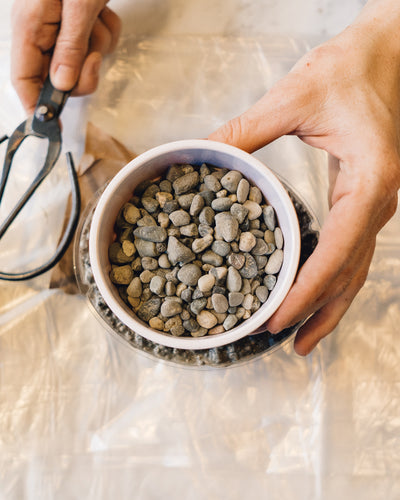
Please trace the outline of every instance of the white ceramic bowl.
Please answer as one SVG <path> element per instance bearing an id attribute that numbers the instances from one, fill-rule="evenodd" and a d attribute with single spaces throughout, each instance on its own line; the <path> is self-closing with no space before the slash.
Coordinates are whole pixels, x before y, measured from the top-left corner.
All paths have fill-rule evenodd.
<path id="1" fill-rule="evenodd" d="M 294 280 L 298 267 L 300 252 L 300 231 L 296 213 L 289 196 L 279 180 L 265 165 L 249 154 L 239 149 L 222 143 L 205 140 L 183 140 L 158 146 L 140 155 L 125 166 L 110 182 L 100 198 L 94 213 L 91 226 L 89 244 L 90 261 L 95 281 L 106 303 L 117 317 L 129 328 L 151 341 L 170 347 L 185 349 L 206 349 L 228 344 L 251 333 L 264 323 L 277 309 L 287 294 Z M 113 227 L 121 206 L 130 199 L 136 186 L 143 181 L 160 176 L 172 163 L 187 163 L 195 165 L 207 163 L 215 166 L 238 170 L 253 184 L 258 186 L 270 204 L 274 207 L 278 221 L 284 237 L 284 260 L 275 287 L 264 304 L 249 318 L 227 332 L 201 337 L 177 337 L 152 329 L 137 317 L 121 299 L 116 287 L 111 282 L 109 275 L 111 266 L 108 257 L 108 248 L 113 240 Z"/>

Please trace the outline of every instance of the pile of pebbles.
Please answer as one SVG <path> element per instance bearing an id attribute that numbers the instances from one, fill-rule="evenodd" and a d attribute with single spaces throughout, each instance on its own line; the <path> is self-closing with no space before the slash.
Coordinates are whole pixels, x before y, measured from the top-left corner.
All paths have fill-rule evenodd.
<path id="1" fill-rule="evenodd" d="M 115 224 L 116 239 L 109 249 L 109 258 L 112 265 L 110 276 L 122 298 L 138 316 L 152 328 L 177 336 L 183 335 L 196 337 L 226 332 L 251 316 L 267 299 L 274 286 L 283 261 L 283 238 L 281 229 L 277 225 L 274 209 L 266 203 L 259 189 L 248 182 L 240 172 L 204 164 L 199 168 L 186 164 L 170 166 L 164 177 L 153 181 L 146 181 L 137 187 L 131 200 L 122 207 Z"/>

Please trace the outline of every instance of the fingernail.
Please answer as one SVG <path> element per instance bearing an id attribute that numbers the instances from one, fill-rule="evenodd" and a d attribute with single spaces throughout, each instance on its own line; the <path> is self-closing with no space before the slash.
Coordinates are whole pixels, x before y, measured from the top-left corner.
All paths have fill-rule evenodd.
<path id="1" fill-rule="evenodd" d="M 60 90 L 64 91 L 68 91 L 72 89 L 75 85 L 78 77 L 76 69 L 70 66 L 65 65 L 61 64 L 57 68 L 52 78 L 52 82 L 55 87 Z"/>

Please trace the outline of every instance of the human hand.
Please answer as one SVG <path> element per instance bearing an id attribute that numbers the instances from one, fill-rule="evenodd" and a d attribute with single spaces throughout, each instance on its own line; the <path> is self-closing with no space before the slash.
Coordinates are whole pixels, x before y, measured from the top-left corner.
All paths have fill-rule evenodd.
<path id="1" fill-rule="evenodd" d="M 15 0 L 13 5 L 12 20 L 11 78 L 15 88 L 27 113 L 33 112 L 43 83 L 49 72 L 53 85 L 64 92 L 73 89 L 72 95 L 83 95 L 93 92 L 97 86 L 102 56 L 115 50 L 120 30 L 120 21 L 117 15 L 106 6 L 107 0 Z"/>
<path id="2" fill-rule="evenodd" d="M 377 233 L 396 211 L 400 176 L 399 138 L 400 130 L 400 37 L 398 31 L 400 8 L 397 1 L 370 1 L 355 23 L 334 39 L 313 50 L 301 59 L 287 76 L 280 81 L 258 102 L 245 113 L 229 122 L 208 137 L 210 139 L 229 143 L 247 151 L 252 152 L 285 134 L 295 134 L 307 144 L 326 150 L 331 156 L 329 167 L 331 185 L 330 194 L 331 209 L 322 229 L 317 247 L 298 273 L 295 283 L 283 303 L 265 325 L 271 333 L 276 333 L 312 315 L 297 333 L 294 345 L 297 354 L 306 355 L 328 334 L 336 327 L 365 281 L 374 251 Z"/>

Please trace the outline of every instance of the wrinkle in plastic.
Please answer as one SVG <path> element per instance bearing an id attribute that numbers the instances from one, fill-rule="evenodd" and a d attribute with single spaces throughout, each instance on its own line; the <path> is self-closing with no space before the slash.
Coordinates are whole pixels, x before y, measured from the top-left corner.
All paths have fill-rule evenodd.
<path id="1" fill-rule="evenodd" d="M 400 350 L 397 332 L 400 319 L 400 221 L 398 213 L 380 235 L 368 281 L 335 332 L 306 359 L 295 356 L 291 344 L 268 356 L 237 367 L 205 370 L 189 369 L 164 363 L 135 352 L 113 338 L 93 315 L 84 296 L 70 296 L 48 288 L 48 275 L 20 284 L 0 283 L 0 499 L 134 498 L 138 500 L 166 499 L 292 499 L 297 497 L 328 500 L 336 498 L 400 498 Z M 205 136 L 228 119 L 246 109 L 295 63 L 307 48 L 292 38 L 248 39 L 181 36 L 143 39 L 126 38 L 105 70 L 96 97 L 70 106 L 74 107 L 63 123 L 66 140 L 79 150 L 78 140 L 67 132 L 75 128 L 77 117 L 88 119 L 138 153 L 168 140 Z M 28 265 L 56 246 L 68 192 L 61 164 L 41 194 L 45 201 L 36 201 L 20 218 L 15 230 L 6 242 L 0 242 L 0 264 L 13 266 Z M 325 156 L 292 137 L 281 139 L 256 155 L 290 182 L 322 219 L 327 214 Z M 16 174 L 8 195 L 11 202 L 27 172 L 31 174 L 36 164 L 33 155 Z M 2 82 L 2 99 L 17 101 L 10 87 Z M 0 129 L 11 132 L 1 114 Z M 49 210 L 56 217 L 44 217 Z"/>

